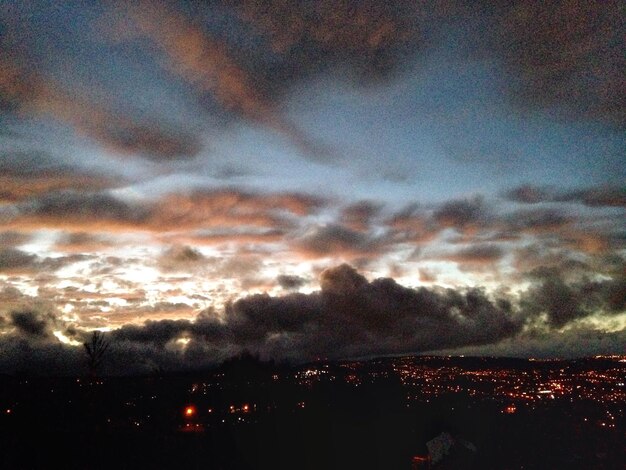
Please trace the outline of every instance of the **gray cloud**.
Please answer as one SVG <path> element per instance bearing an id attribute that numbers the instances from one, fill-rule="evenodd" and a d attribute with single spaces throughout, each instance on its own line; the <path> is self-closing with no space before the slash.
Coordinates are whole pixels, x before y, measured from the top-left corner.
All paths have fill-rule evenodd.
<path id="1" fill-rule="evenodd" d="M 477 244 L 456 251 L 452 253 L 443 254 L 439 257 L 461 263 L 480 264 L 487 263 L 487 264 L 496 262 L 502 258 L 505 254 L 505 251 L 502 247 L 495 244 Z"/>
<path id="2" fill-rule="evenodd" d="M 10 248 L 0 251 L 0 272 L 5 271 L 11 271 L 31 268 L 36 265 L 38 261 L 38 256 L 15 249 Z"/>
<path id="3" fill-rule="evenodd" d="M 438 223 L 444 227 L 453 227 L 458 229 L 462 229 L 469 225 L 475 224 L 480 222 L 487 216 L 487 209 L 482 198 L 478 197 L 472 199 L 456 200 L 445 203 L 434 212 L 433 219 Z"/>
<path id="4" fill-rule="evenodd" d="M 531 275 L 538 280 L 523 296 L 522 302 L 526 312 L 530 315 L 546 314 L 550 325 L 556 327 L 562 327 L 574 320 L 598 313 L 614 314 L 623 312 L 626 308 L 626 278 L 623 274 L 612 279 L 601 281 L 593 281 L 586 279 L 577 282 L 567 283 L 563 280 L 562 275 L 553 269 L 537 268 Z"/>
<path id="5" fill-rule="evenodd" d="M 341 216 L 341 220 L 349 227 L 353 228 L 356 230 L 366 230 L 370 225 L 373 219 L 381 213 L 382 205 L 372 201 L 360 201 L 343 209 Z"/>
<path id="6" fill-rule="evenodd" d="M 284 289 L 289 290 L 294 290 L 299 288 L 308 283 L 308 280 L 302 277 L 294 275 L 283 275 L 278 275 L 277 280 L 278 284 Z"/>
<path id="7" fill-rule="evenodd" d="M 29 235 L 21 232 L 9 231 L 4 232 L 0 232 L 0 245 L 4 247 L 14 247 L 26 243 L 30 239 Z"/>
<path id="8" fill-rule="evenodd" d="M 9 316 L 11 323 L 18 331 L 22 335 L 26 337 L 41 339 L 49 338 L 51 335 L 51 330 L 53 323 L 54 325 L 55 318 L 52 314 L 44 313 L 30 309 L 12 311 Z"/>
<path id="9" fill-rule="evenodd" d="M 507 192 L 503 195 L 508 199 L 517 202 L 531 204 L 546 202 L 570 202 L 583 204 L 592 207 L 626 207 L 626 187 L 610 186 L 600 186 L 567 191 L 568 190 L 559 190 L 549 187 L 542 187 L 530 185 L 522 185 Z"/>
<path id="10" fill-rule="evenodd" d="M 65 226 L 82 228 L 86 225 L 91 226 L 108 227 L 115 225 L 139 226 L 146 223 L 150 214 L 150 206 L 127 202 L 105 192 L 93 192 L 61 191 L 48 193 L 22 202 L 16 205 L 17 213 L 12 219 L 15 224 L 34 224 L 38 226 Z"/>
<path id="11" fill-rule="evenodd" d="M 383 240 L 377 238 L 363 232 L 352 230 L 336 224 L 328 224 L 330 225 L 318 226 L 312 228 L 300 238 L 296 240 L 294 245 L 297 249 L 306 254 L 319 255 L 343 255 L 347 256 L 364 255 L 375 253 L 381 249 Z"/>
<path id="12" fill-rule="evenodd" d="M 166 271 L 171 271 L 192 269 L 201 265 L 207 262 L 207 258 L 194 248 L 187 246 L 173 246 L 164 252 L 159 259 L 159 266 Z"/>
<path id="13" fill-rule="evenodd" d="M 506 215 L 505 219 L 509 229 L 517 231 L 524 231 L 538 233 L 555 230 L 573 221 L 572 217 L 568 215 L 559 209 L 550 209 L 538 208 L 536 209 L 528 209 L 515 211 Z"/>

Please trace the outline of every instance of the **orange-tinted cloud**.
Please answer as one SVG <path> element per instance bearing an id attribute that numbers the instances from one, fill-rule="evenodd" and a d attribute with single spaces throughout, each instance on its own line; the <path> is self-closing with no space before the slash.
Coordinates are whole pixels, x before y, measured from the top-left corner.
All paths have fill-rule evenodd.
<path id="1" fill-rule="evenodd" d="M 207 31 L 180 12 L 168 7 L 164 2 L 157 1 L 120 4 L 120 13 L 124 16 L 111 27 L 110 34 L 118 39 L 138 37 L 149 39 L 159 52 L 165 67 L 172 73 L 179 76 L 195 88 L 198 93 L 210 95 L 224 111 L 262 125 L 285 136 L 309 157 L 326 158 L 328 150 L 321 144 L 314 142 L 278 111 L 277 107 L 258 86 L 258 79 L 248 70 L 241 65 L 226 43 L 215 38 Z"/>
<path id="2" fill-rule="evenodd" d="M 45 118 L 51 118 L 73 127 L 76 131 L 114 151 L 124 154 L 137 154 L 149 159 L 162 160 L 192 157 L 200 151 L 200 144 L 197 138 L 181 130 L 169 129 L 155 122 L 139 121 L 114 111 L 107 106 L 66 90 L 58 84 L 27 70 L 8 58 L 0 58 L 0 96 L 15 111 L 21 114 Z"/>
<path id="3" fill-rule="evenodd" d="M 3 227 L 15 229 L 20 228 L 29 230 L 47 227 L 64 228 L 71 231 L 97 232 L 126 230 L 152 232 L 160 234 L 164 232 L 181 232 L 181 237 L 219 240 L 222 235 L 237 238 L 237 234 L 228 230 L 242 230 L 241 234 L 263 238 L 279 236 L 281 230 L 294 227 L 299 218 L 313 213 L 325 203 L 322 199 L 296 193 L 282 193 L 270 194 L 250 193 L 232 189 L 170 194 L 154 201 L 132 201 L 123 199 L 106 192 L 85 192 L 69 191 L 48 193 L 22 201 L 7 211 L 3 221 Z M 200 232 L 192 233 L 189 230 L 214 229 L 204 234 Z M 228 231 L 221 235 L 215 229 Z M 250 228 L 258 229 L 250 232 Z"/>

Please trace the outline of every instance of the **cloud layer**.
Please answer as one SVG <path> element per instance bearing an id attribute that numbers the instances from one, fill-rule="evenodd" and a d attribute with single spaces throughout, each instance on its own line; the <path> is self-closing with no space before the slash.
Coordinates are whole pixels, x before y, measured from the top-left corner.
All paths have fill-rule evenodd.
<path id="1" fill-rule="evenodd" d="M 532 331 L 541 335 L 557 335 L 559 329 L 587 318 L 624 314 L 626 310 L 626 280 L 567 283 L 557 274 L 548 272 L 538 275 L 532 286 L 518 298 L 506 294 L 488 295 L 481 289 L 406 288 L 390 278 L 380 278 L 370 282 L 349 265 L 345 264 L 323 271 L 320 277 L 320 289 L 309 294 L 291 293 L 282 296 L 254 295 L 228 303 L 221 314 L 212 309 L 202 311 L 192 320 L 147 320 L 144 324 L 126 325 L 108 334 L 112 352 L 108 371 L 116 373 L 146 372 L 151 367 L 179 369 L 205 367 L 246 350 L 277 360 L 305 361 L 320 358 L 343 358 L 420 352 L 490 345 L 496 347 L 504 341 L 526 337 Z M 12 352 L 12 358 L 0 364 L 5 370 L 24 365 L 26 353 L 33 349 L 42 361 L 50 351 L 59 351 L 60 346 L 51 332 L 58 328 L 66 337 L 87 338 L 88 333 L 48 312 L 17 308 L 3 318 L 2 327 L 5 332 L 0 345 L 5 352 Z M 80 349 L 65 347 L 62 354 L 73 357 L 69 364 L 79 364 Z M 46 359 L 54 364 L 55 355 Z"/>

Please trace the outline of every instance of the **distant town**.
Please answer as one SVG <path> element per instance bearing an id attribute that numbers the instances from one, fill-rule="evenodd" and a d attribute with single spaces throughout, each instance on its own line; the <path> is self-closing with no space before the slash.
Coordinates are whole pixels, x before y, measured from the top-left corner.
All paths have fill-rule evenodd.
<path id="1" fill-rule="evenodd" d="M 209 371 L 169 374 L 159 371 L 145 377 L 49 377 L 3 376 L 0 396 L 2 437 L 9 450 L 2 455 L 4 469 L 19 464 L 38 469 L 59 458 L 70 468 L 104 468 L 120 463 L 147 468 L 159 463 L 167 468 L 182 460 L 194 468 L 502 468 L 624 468 L 626 433 L 626 356 L 603 356 L 574 360 L 546 360 L 466 357 L 412 356 L 343 361 L 321 361 L 296 366 L 278 365 L 244 353 Z M 40 440 L 54 443 L 59 455 L 30 454 L 23 446 Z M 113 449 L 135 448 L 129 460 Z M 84 463 L 98 454 L 96 461 Z"/>

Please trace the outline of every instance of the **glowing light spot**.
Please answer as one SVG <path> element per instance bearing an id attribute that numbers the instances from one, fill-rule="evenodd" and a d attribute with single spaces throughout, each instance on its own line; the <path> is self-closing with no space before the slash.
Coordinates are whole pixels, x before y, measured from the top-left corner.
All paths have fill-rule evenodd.
<path id="1" fill-rule="evenodd" d="M 190 341 L 191 341 L 190 338 L 178 338 L 176 341 L 176 343 L 182 346 L 183 348 L 187 346 Z"/>
<path id="2" fill-rule="evenodd" d="M 53 333 L 56 338 L 62 343 L 74 346 L 79 346 L 83 343 L 80 342 L 67 337 L 60 331 L 54 331 Z"/>

